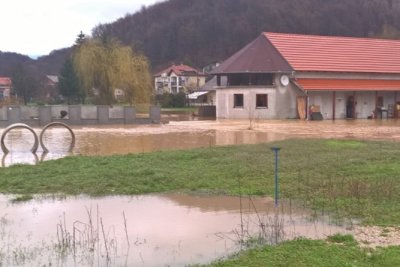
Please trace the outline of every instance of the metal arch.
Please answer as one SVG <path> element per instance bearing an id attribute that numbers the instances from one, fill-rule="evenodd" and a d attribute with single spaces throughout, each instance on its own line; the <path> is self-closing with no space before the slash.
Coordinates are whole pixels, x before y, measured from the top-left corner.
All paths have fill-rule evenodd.
<path id="1" fill-rule="evenodd" d="M 67 129 L 70 133 L 72 138 L 70 146 L 68 151 L 71 152 L 73 149 L 75 145 L 75 135 L 71 128 L 66 124 L 65 123 L 57 122 L 52 122 L 46 125 L 45 125 L 40 134 L 39 138 L 41 147 L 42 147 L 44 153 L 48 153 L 49 151 L 45 145 L 44 146 L 43 137 L 44 133 L 48 128 L 56 126 L 61 126 Z"/>
<path id="2" fill-rule="evenodd" d="M 9 154 L 3 154 L 0 167 L 6 167 L 6 159 Z M 32 153 L 32 154 L 34 158 L 34 164 L 37 164 L 39 161 L 39 159 L 36 153 Z"/>
<path id="3" fill-rule="evenodd" d="M 9 153 L 9 149 L 5 146 L 4 140 L 8 132 L 14 129 L 21 128 L 29 130 L 33 135 L 34 137 L 34 143 L 32 149 L 31 147 L 31 152 L 34 153 L 37 151 L 39 144 L 38 136 L 37 135 L 35 131 L 29 126 L 25 124 L 21 123 L 16 123 L 7 127 L 3 133 L 1 137 L 1 148 L 4 154 L 5 154 Z"/>

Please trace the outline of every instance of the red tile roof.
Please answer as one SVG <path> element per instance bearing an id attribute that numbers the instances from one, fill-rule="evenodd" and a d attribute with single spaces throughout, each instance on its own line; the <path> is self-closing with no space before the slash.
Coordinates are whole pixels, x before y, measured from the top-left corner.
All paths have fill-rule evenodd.
<path id="1" fill-rule="evenodd" d="M 7 77 L 0 77 L 0 85 L 5 86 L 11 86 L 11 78 Z"/>
<path id="2" fill-rule="evenodd" d="M 341 37 L 316 36 L 310 35 L 272 33 L 268 32 L 263 34 L 276 48 L 280 53 L 296 71 L 314 71 L 347 72 L 376 73 L 400 73 L 400 40 L 375 39 L 367 38 Z"/>
<path id="3" fill-rule="evenodd" d="M 358 79 L 328 79 L 306 78 L 300 78 L 295 81 L 304 89 L 307 90 L 351 90 L 374 91 L 382 91 L 380 90 L 389 91 L 400 91 L 400 80 L 382 80 Z"/>
<path id="4" fill-rule="evenodd" d="M 168 76 L 171 72 L 173 72 L 178 76 L 185 76 L 200 75 L 204 75 L 204 74 L 196 69 L 186 65 L 182 64 L 178 65 L 172 65 L 166 69 L 163 70 L 154 75 L 155 76 L 160 76 L 164 73 L 167 73 Z"/>

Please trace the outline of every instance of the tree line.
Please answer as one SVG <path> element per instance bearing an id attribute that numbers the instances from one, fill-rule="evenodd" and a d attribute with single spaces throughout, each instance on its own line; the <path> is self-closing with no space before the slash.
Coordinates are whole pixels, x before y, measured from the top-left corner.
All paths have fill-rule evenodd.
<path id="1" fill-rule="evenodd" d="M 81 32 L 78 37 L 70 55 L 66 58 L 58 76 L 59 79 L 58 88 L 60 94 L 65 97 L 68 104 L 79 103 L 85 103 L 88 97 L 95 104 L 105 104 L 110 105 L 116 102 L 115 91 L 118 88 L 124 92 L 123 101 L 132 105 L 139 103 L 149 103 L 152 90 L 152 83 L 147 58 L 140 54 L 134 52 L 131 47 L 121 44 L 118 40 L 102 35 L 96 38 L 87 37 Z M 34 79 L 34 75 L 19 63 L 12 73 L 12 82 L 14 92 L 23 100 L 23 104 L 27 104 L 36 91 L 40 87 Z"/>
<path id="2" fill-rule="evenodd" d="M 214 62 L 224 60 L 259 35 L 263 31 L 309 34 L 389 38 L 400 38 L 400 0 L 237 0 L 170 0 L 148 7 L 144 7 L 138 12 L 127 15 L 112 23 L 99 25 L 93 29 L 92 37 L 84 47 L 97 55 L 96 60 L 101 60 L 105 64 L 116 64 L 107 56 L 117 47 L 124 47 L 122 54 L 115 53 L 118 58 L 124 53 L 135 58 L 128 65 L 124 65 L 125 71 L 129 69 L 146 69 L 151 68 L 154 72 L 172 63 L 183 63 L 199 68 Z M 19 64 L 25 67 L 27 72 L 36 77 L 47 74 L 59 75 L 62 69 L 68 68 L 66 62 L 77 55 L 76 44 L 72 47 L 54 51 L 49 55 L 33 60 L 21 55 L 0 52 L 0 76 L 11 76 L 11 71 Z M 85 87 L 92 86 L 100 89 L 100 81 L 120 87 L 132 87 L 135 82 L 126 80 L 116 84 L 113 78 L 107 78 L 105 70 L 101 71 L 104 75 L 94 75 L 89 71 L 95 71 L 89 63 L 85 71 L 92 79 L 90 83 L 81 81 Z M 82 92 L 90 97 L 92 90 L 86 89 L 76 94 L 75 98 L 83 98 Z M 151 77 L 147 70 L 143 78 L 148 84 Z M 108 73 L 113 77 L 122 73 L 122 68 L 114 73 Z M 98 99 L 104 97 L 103 93 L 98 95 Z M 134 92 L 129 98 L 133 99 Z M 106 95 L 111 93 L 103 91 Z M 86 57 L 87 61 L 93 60 Z M 100 67 L 96 71 L 101 72 Z"/>
<path id="3" fill-rule="evenodd" d="M 202 67 L 212 62 L 223 60 L 255 38 L 264 31 L 324 35 L 333 35 L 363 37 L 400 38 L 400 0 L 248 0 L 171 0 L 154 5 L 120 19 L 113 23 L 100 25 L 94 29 L 94 33 L 99 28 L 130 46 L 140 50 L 148 57 L 154 69 L 172 63 L 184 63 L 198 67 Z"/>

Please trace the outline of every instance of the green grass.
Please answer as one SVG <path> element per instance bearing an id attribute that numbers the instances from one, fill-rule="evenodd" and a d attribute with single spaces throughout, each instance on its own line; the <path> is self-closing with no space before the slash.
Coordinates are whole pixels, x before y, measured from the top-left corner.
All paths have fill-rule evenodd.
<path id="1" fill-rule="evenodd" d="M 161 110 L 162 112 L 166 112 L 183 113 L 190 113 L 194 112 L 198 110 L 198 107 L 192 106 L 188 107 L 172 108 L 162 108 Z"/>
<path id="2" fill-rule="evenodd" d="M 359 248 L 354 240 L 351 236 L 332 237 L 346 240 L 346 242 L 335 243 L 331 241 L 301 239 L 284 242 L 276 246 L 267 246 L 260 248 L 251 249 L 243 252 L 228 259 L 218 261 L 206 266 L 213 267 L 235 267 L 239 266 L 244 267 L 256 267 L 260 266 L 277 267 L 322 267 L 363 267 L 369 266 L 390 267 L 399 266 L 400 260 L 400 247 L 381 248 L 376 250 L 367 250 Z"/>
<path id="3" fill-rule="evenodd" d="M 272 195 L 274 191 L 274 158 L 270 147 L 277 146 L 282 148 L 279 155 L 280 161 L 280 196 L 302 201 L 306 206 L 336 214 L 340 218 L 358 218 L 367 224 L 390 225 L 400 225 L 400 143 L 390 142 L 347 141 L 331 140 L 288 140 L 280 142 L 265 144 L 219 147 L 177 151 L 171 151 L 103 157 L 69 157 L 54 161 L 43 162 L 35 166 L 15 166 L 0 169 L 0 192 L 25 195 L 52 193 L 102 195 L 123 194 L 137 194 L 174 191 L 201 192 L 236 195 L 240 194 L 263 195 Z"/>

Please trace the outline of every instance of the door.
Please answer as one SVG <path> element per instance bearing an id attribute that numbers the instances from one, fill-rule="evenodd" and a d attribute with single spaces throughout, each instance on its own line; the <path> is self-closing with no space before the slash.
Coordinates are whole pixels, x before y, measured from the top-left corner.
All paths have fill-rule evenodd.
<path id="1" fill-rule="evenodd" d="M 297 108 L 299 119 L 303 120 L 306 119 L 306 97 L 302 96 L 298 96 L 297 99 Z"/>
<path id="2" fill-rule="evenodd" d="M 351 119 L 355 118 L 354 117 L 355 111 L 355 105 L 354 96 L 349 96 L 346 103 L 346 118 Z"/>

